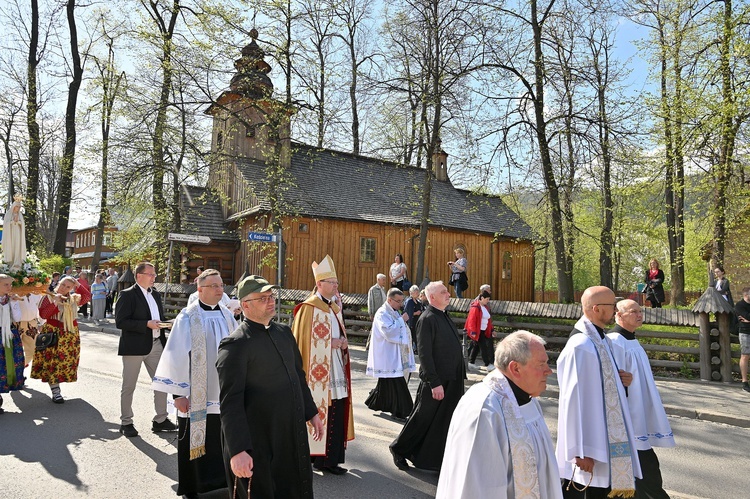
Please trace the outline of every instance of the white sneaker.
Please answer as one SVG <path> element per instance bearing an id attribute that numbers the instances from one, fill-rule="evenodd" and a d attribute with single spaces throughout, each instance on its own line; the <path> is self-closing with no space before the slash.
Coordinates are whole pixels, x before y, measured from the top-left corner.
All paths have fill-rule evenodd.
<path id="1" fill-rule="evenodd" d="M 492 364 L 491 364 L 487 366 L 486 365 L 486 369 L 488 373 L 493 371 L 496 367 Z"/>
<path id="2" fill-rule="evenodd" d="M 477 370 L 479 369 L 477 365 L 472 363 L 469 363 L 468 365 L 469 369 Z"/>

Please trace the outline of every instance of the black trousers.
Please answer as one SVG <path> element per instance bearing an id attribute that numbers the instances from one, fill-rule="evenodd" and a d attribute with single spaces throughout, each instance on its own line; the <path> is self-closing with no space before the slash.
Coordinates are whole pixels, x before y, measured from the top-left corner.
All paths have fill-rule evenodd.
<path id="1" fill-rule="evenodd" d="M 660 470 L 660 465 L 656 454 L 653 449 L 646 450 L 638 450 L 638 454 L 643 478 L 635 478 L 636 498 L 641 499 L 669 499 L 669 495 L 664 491 L 662 477 Z"/>
<path id="2" fill-rule="evenodd" d="M 494 362 L 493 341 L 492 337 L 486 337 L 484 332 L 481 332 L 478 341 L 472 341 L 469 347 L 469 362 L 474 364 L 479 353 L 481 352 L 482 359 L 485 365 L 488 366 Z"/>

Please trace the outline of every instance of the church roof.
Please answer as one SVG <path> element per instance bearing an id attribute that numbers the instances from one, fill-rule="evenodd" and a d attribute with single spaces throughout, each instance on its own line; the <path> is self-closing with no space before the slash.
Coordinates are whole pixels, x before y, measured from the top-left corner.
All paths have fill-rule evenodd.
<path id="1" fill-rule="evenodd" d="M 420 223 L 422 190 L 425 174 L 424 169 L 399 165 L 395 163 L 302 144 L 293 143 L 289 183 L 282 189 L 283 202 L 298 215 L 414 226 Z M 535 240 L 532 229 L 497 196 L 477 194 L 470 191 L 455 188 L 451 183 L 432 180 L 430 222 L 432 226 L 483 233 L 524 240 Z M 259 205 L 245 212 L 236 214 L 232 218 L 270 209 L 270 205 L 265 195 L 267 191 L 263 162 L 238 157 L 236 165 L 259 199 Z"/>
<path id="2" fill-rule="evenodd" d="M 207 236 L 213 241 L 238 241 L 237 234 L 227 228 L 221 206 L 217 195 L 205 187 L 191 186 L 184 186 L 181 196 L 182 220 L 182 228 L 180 232 L 185 234 Z"/>

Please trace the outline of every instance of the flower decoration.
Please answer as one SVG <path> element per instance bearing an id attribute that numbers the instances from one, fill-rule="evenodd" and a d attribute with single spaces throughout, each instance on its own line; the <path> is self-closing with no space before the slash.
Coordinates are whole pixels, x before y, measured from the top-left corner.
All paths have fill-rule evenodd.
<path id="1" fill-rule="evenodd" d="M 14 279 L 12 285 L 15 288 L 26 286 L 31 286 L 39 288 L 51 282 L 51 276 L 46 272 L 39 268 L 39 259 L 34 251 L 29 251 L 21 269 L 12 273 L 8 264 L 4 262 L 3 254 L 0 254 L 0 273 L 8 275 Z"/>

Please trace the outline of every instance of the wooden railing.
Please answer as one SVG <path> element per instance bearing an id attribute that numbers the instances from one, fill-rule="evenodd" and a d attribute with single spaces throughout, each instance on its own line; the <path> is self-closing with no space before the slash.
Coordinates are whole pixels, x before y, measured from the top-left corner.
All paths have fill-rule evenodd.
<path id="1" fill-rule="evenodd" d="M 697 315 L 688 310 L 666 309 L 644 309 L 644 328 L 637 331 L 639 339 L 649 356 L 651 367 L 664 370 L 696 372 L 701 369 L 699 342 L 700 340 Z M 547 341 L 549 358 L 554 361 L 566 343 L 573 325 L 581 315 L 580 304 L 563 305 L 543 303 L 490 301 L 494 329 L 494 338 L 501 339 L 513 331 L 523 329 L 536 333 Z M 342 295 L 343 312 L 348 337 L 367 338 L 372 325 L 366 309 L 366 295 Z M 279 321 L 291 326 L 293 307 L 309 296 L 310 290 L 280 290 L 281 297 Z M 172 318 L 186 305 L 188 295 L 176 285 L 171 285 L 165 306 L 165 313 Z M 449 307 L 453 320 L 461 332 L 472 299 L 452 299 Z M 719 350 L 719 329 L 712 323 L 711 328 L 711 351 Z M 652 343 L 651 340 L 679 340 L 687 345 L 665 345 Z M 647 329 L 649 324 L 657 324 L 670 330 L 656 331 Z M 716 364 L 718 358 L 712 355 L 705 363 Z M 739 358 L 739 351 L 734 351 L 731 358 Z M 732 370 L 738 372 L 738 365 L 733 362 Z M 737 338 L 733 337 L 731 342 L 738 343 Z M 227 292 L 232 290 L 228 285 Z"/>

